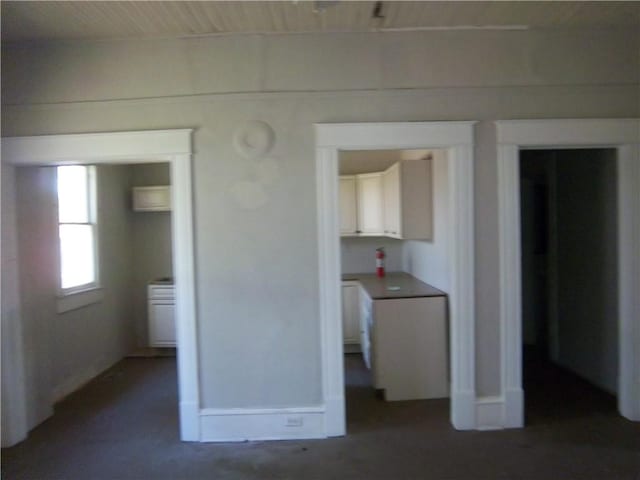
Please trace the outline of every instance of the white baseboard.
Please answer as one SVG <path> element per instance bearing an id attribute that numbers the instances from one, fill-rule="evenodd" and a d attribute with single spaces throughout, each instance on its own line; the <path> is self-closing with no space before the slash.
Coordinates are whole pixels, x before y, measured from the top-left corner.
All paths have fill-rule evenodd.
<path id="1" fill-rule="evenodd" d="M 204 409 L 200 411 L 200 442 L 236 442 L 250 440 L 285 440 L 326 438 L 327 434 L 325 426 L 325 409 L 322 405 L 315 407 L 282 408 L 268 409 Z"/>
<path id="2" fill-rule="evenodd" d="M 451 422 L 456 430 L 472 430 L 476 428 L 476 404 L 475 394 L 471 391 L 451 391 Z"/>
<path id="3" fill-rule="evenodd" d="M 522 388 L 506 388 L 504 394 L 504 411 L 503 422 L 504 428 L 522 428 L 524 425 L 524 392 Z"/>
<path id="4" fill-rule="evenodd" d="M 485 397 L 479 397 L 476 401 L 476 430 L 493 430 L 505 428 L 504 421 L 504 401 L 502 396 L 489 396 Z"/>
<path id="5" fill-rule="evenodd" d="M 180 437 L 182 441 L 200 441 L 200 420 L 197 402 L 181 401 L 179 406 L 180 420 Z"/>
<path id="6" fill-rule="evenodd" d="M 503 396 L 493 396 L 479 397 L 476 401 L 476 410 L 477 430 L 490 430 L 512 428 L 521 428 L 525 425 L 523 420 L 524 396 L 523 390 L 518 388 L 506 389 Z"/>
<path id="7" fill-rule="evenodd" d="M 333 396 L 326 398 L 325 423 L 325 432 L 327 437 L 344 436 L 346 433 L 346 413 L 345 400 L 344 396 Z"/>

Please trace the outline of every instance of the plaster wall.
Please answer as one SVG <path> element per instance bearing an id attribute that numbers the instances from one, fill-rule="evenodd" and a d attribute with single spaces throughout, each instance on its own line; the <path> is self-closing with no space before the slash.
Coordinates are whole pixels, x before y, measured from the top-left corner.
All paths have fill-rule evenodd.
<path id="1" fill-rule="evenodd" d="M 70 393 L 129 353 L 133 346 L 130 293 L 131 273 L 131 234 L 128 215 L 129 177 L 128 166 L 102 166 L 97 168 L 97 183 L 99 267 L 102 298 L 99 302 L 57 314 L 59 258 L 56 238 L 58 234 L 57 219 L 56 173 L 54 167 L 26 167 L 16 169 L 17 212 L 15 222 L 19 243 L 20 289 L 21 311 L 25 342 L 25 368 L 27 391 L 27 423 L 30 429 L 51 414 L 53 403 Z"/>
<path id="2" fill-rule="evenodd" d="M 474 179 L 476 230 L 476 374 L 478 395 L 498 395 L 500 382 L 498 299 L 498 253 L 495 132 L 492 120 L 515 118 L 637 117 L 640 113 L 640 33 L 630 30 L 465 31 L 205 37 L 197 38 L 3 45 L 3 135 L 27 135 L 194 127 L 194 180 L 197 304 L 202 408 L 303 406 L 321 403 L 320 339 L 319 335 L 314 144 L 313 123 L 335 122 L 477 120 Z M 275 130 L 275 144 L 266 157 L 247 159 L 234 148 L 233 137 L 238 128 L 252 120 L 264 120 Z"/>

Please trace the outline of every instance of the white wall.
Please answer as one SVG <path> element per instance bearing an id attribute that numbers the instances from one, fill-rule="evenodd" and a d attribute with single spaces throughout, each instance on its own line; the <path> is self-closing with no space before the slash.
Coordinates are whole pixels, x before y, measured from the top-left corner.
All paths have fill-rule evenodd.
<path id="1" fill-rule="evenodd" d="M 197 303 L 202 407 L 265 407 L 314 405 L 321 401 L 318 299 L 314 143 L 313 124 L 319 122 L 442 120 L 477 120 L 475 161 L 477 394 L 490 396 L 499 392 L 498 254 L 495 131 L 491 120 L 511 118 L 628 117 L 640 115 L 638 32 L 629 30 L 533 31 L 468 31 L 204 37 L 200 38 L 3 45 L 3 135 L 10 135 L 194 127 L 194 181 Z M 266 120 L 273 128 L 277 137 L 268 162 L 245 159 L 233 147 L 233 136 L 238 127 L 251 120 Z"/>
<path id="2" fill-rule="evenodd" d="M 558 259 L 558 301 L 559 363 L 609 392 L 617 393 L 618 371 L 618 345 L 617 264 L 616 167 L 614 150 L 576 150 L 558 154 L 557 171 Z"/>
<path id="3" fill-rule="evenodd" d="M 119 360 L 132 349 L 134 339 L 130 297 L 132 256 L 130 252 L 131 232 L 129 218 L 129 167 L 117 166 L 102 166 L 97 168 L 98 238 L 100 253 L 100 276 L 103 298 L 100 302 L 60 314 L 56 314 L 58 276 L 56 175 L 53 167 L 30 167 L 17 169 L 17 230 L 19 238 L 19 250 L 23 323 L 27 347 L 26 370 L 28 380 L 29 426 L 34 426 L 51 413 L 51 402 L 63 397 Z"/>
<path id="4" fill-rule="evenodd" d="M 137 346 L 142 347 L 148 346 L 148 325 L 147 286 L 150 281 L 160 278 L 173 276 L 172 259 L 171 212 L 137 212 L 131 211 L 130 219 L 132 232 L 131 236 L 132 274 L 131 297 L 133 304 L 133 309 L 136 339 Z M 170 173 L 168 164 L 139 164 L 130 166 L 130 183 L 132 187 L 139 186 L 170 185 Z"/>
<path id="5" fill-rule="evenodd" d="M 375 273 L 376 269 L 376 261 L 375 257 L 376 249 L 383 246 L 385 250 L 385 268 L 387 272 L 396 271 L 402 271 L 402 247 L 403 241 L 384 237 L 341 237 L 341 268 L 342 273 Z"/>
<path id="6" fill-rule="evenodd" d="M 402 259 L 404 270 L 425 282 L 447 292 L 449 288 L 449 241 L 448 234 L 450 222 L 455 220 L 450 218 L 449 209 L 449 184 L 448 167 L 446 151 L 437 150 L 433 152 L 432 169 L 433 203 L 433 239 L 426 241 L 406 241 L 403 246 Z"/>
<path id="7" fill-rule="evenodd" d="M 51 249 L 51 240 L 57 233 L 55 219 L 55 178 L 53 169 L 16 169 L 16 217 L 19 251 L 18 257 L 20 277 L 21 314 L 25 354 L 24 363 L 26 382 L 27 425 L 30 429 L 52 414 L 52 404 L 54 383 L 52 377 L 52 338 L 54 331 L 52 320 L 55 316 L 56 306 L 55 302 L 57 265 L 55 248 Z"/>
<path id="8" fill-rule="evenodd" d="M 1 393 L 2 410 L 1 427 L 3 447 L 12 445 L 23 439 L 27 423 L 27 409 L 23 401 L 25 397 L 25 372 L 22 348 L 13 342 L 13 338 L 22 338 L 23 326 L 21 319 L 19 285 L 18 248 L 16 226 L 16 212 L 15 169 L 3 163 L 0 167 L 1 177 L 1 226 L 1 270 L 0 275 L 1 324 L 2 380 Z"/>

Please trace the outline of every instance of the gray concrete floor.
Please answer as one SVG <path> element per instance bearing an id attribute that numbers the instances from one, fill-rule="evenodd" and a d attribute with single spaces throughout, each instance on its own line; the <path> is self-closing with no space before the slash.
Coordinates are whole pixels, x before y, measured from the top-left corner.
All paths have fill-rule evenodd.
<path id="1" fill-rule="evenodd" d="M 29 439 L 14 447 L 2 450 L 2 479 L 422 479 L 617 479 L 640 480 L 640 426 L 617 416 L 615 409 L 615 399 L 551 366 L 538 365 L 539 375 L 528 376 L 528 389 L 538 393 L 529 400 L 527 429 L 486 432 L 456 432 L 448 422 L 448 400 L 417 401 L 386 403 L 371 389 L 368 374 L 358 355 L 348 355 L 346 360 L 348 433 L 346 437 L 327 440 L 201 444 L 179 442 L 178 432 L 175 359 L 169 358 L 128 358 L 56 406 L 54 416 L 32 431 Z"/>

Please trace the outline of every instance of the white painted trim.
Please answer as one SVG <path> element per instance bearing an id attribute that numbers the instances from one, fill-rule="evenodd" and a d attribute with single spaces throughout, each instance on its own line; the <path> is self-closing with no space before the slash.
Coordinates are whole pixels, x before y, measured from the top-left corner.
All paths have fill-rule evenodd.
<path id="1" fill-rule="evenodd" d="M 182 440 L 200 441 L 198 408 L 199 404 L 197 329 L 195 302 L 192 177 L 191 168 L 191 129 L 120 132 L 2 138 L 2 161 L 17 166 L 57 165 L 82 163 L 89 164 L 114 164 L 170 162 L 173 190 L 172 204 L 173 212 L 172 233 L 174 245 L 174 276 L 176 280 L 176 318 L 178 346 L 177 350 L 181 436 Z M 22 338 L 13 338 L 14 345 L 22 345 Z"/>
<path id="2" fill-rule="evenodd" d="M 503 396 L 490 396 L 488 397 L 479 397 L 476 402 L 476 412 L 477 430 L 494 430 L 503 428 L 504 402 Z"/>
<path id="3" fill-rule="evenodd" d="M 446 148 L 450 162 L 450 197 L 451 213 L 458 221 L 452 222 L 450 236 L 452 245 L 450 263 L 451 288 L 449 294 L 451 337 L 450 341 L 452 386 L 451 399 L 451 421 L 455 428 L 464 430 L 476 428 L 475 379 L 475 334 L 473 188 L 473 122 L 402 122 L 388 123 L 316 124 L 316 158 L 319 264 L 319 285 L 323 394 L 326 410 L 326 432 L 328 436 L 345 435 L 345 421 L 342 331 L 340 301 L 340 266 L 338 196 L 338 150 L 408 149 L 415 148 Z"/>
<path id="4" fill-rule="evenodd" d="M 104 292 L 102 288 L 98 287 L 72 293 L 60 296 L 57 299 L 57 313 L 63 313 L 84 307 L 96 303 L 101 302 L 104 298 Z"/>
<path id="5" fill-rule="evenodd" d="M 517 398 L 514 402 L 505 402 L 505 428 L 518 428 L 524 426 L 524 412 L 517 409 L 518 405 L 524 405 L 524 393 L 522 389 L 522 375 L 521 274 L 513 269 L 514 263 L 520 265 L 520 229 L 506 229 L 501 227 L 514 220 L 520 225 L 520 206 L 519 187 L 507 179 L 519 177 L 519 162 L 511 160 L 518 157 L 518 148 L 512 145 L 498 145 L 498 197 L 500 294 L 499 301 L 501 348 L 501 383 L 503 397 L 508 389 L 511 393 L 510 398 Z M 504 290 L 505 285 L 509 288 L 508 292 Z M 506 419 L 512 422 L 507 424 Z"/>
<path id="6" fill-rule="evenodd" d="M 621 414 L 631 420 L 640 421 L 640 253 L 640 144 L 622 146 L 618 148 L 618 256 L 619 330 L 620 339 L 619 356 L 618 405 Z"/>
<path id="7" fill-rule="evenodd" d="M 619 295 L 619 410 L 622 415 L 633 420 L 640 420 L 640 300 L 637 294 L 640 289 L 640 196 L 640 146 L 640 119 L 555 119 L 551 120 L 518 120 L 497 122 L 500 278 L 501 379 L 504 402 L 504 427 L 521 427 L 524 422 L 524 401 L 522 387 L 521 276 L 520 247 L 519 150 L 529 148 L 618 147 L 618 179 Z"/>
<path id="8" fill-rule="evenodd" d="M 497 144 L 502 145 L 515 145 L 521 148 L 533 147 L 538 148 L 544 148 L 598 146 L 611 146 L 637 143 L 639 134 L 638 129 L 638 119 L 550 119 L 548 120 L 512 120 L 496 121 L 497 131 Z"/>
<path id="9" fill-rule="evenodd" d="M 89 163 L 152 163 L 153 157 L 160 157 L 166 161 L 171 161 L 167 158 L 174 155 L 191 154 L 191 129 L 178 129 L 172 130 L 138 131 L 57 135 L 48 135 L 25 137 L 7 137 L 2 139 L 2 152 L 7 161 L 17 166 Z"/>
<path id="10" fill-rule="evenodd" d="M 257 409 L 204 409 L 200 411 L 201 433 L 201 440 L 205 442 L 224 442 L 228 441 L 237 442 L 251 440 L 276 440 L 322 438 L 326 437 L 325 426 L 325 409 L 322 405 L 317 407 L 281 408 Z"/>

